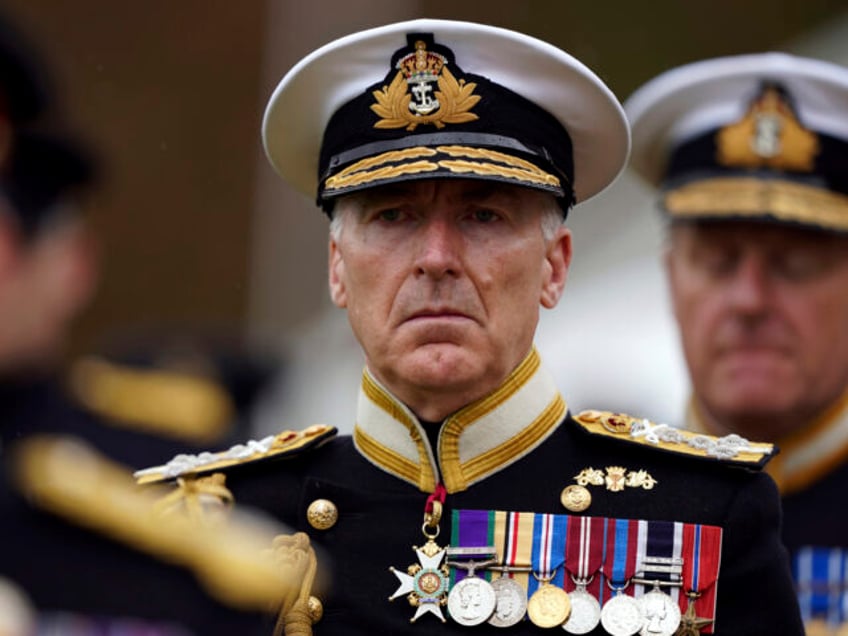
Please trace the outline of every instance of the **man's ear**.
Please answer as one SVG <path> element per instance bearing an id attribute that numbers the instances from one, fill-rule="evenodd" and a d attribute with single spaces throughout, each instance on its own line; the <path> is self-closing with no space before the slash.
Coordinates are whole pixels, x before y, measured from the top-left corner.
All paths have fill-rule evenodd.
<path id="1" fill-rule="evenodd" d="M 564 291 L 572 254 L 571 230 L 562 225 L 557 230 L 555 236 L 549 243 L 546 253 L 540 299 L 541 305 L 548 309 L 554 308 L 558 303 Z"/>
<path id="2" fill-rule="evenodd" d="M 329 241 L 329 266 L 328 268 L 330 296 L 333 303 L 340 308 L 344 308 L 347 306 L 346 291 L 344 280 L 344 263 L 340 248 L 336 240 L 332 236 Z"/>

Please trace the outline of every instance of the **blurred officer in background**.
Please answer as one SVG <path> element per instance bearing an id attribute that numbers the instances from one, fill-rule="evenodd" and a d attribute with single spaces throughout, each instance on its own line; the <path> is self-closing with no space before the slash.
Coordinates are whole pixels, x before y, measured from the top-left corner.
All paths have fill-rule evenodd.
<path id="1" fill-rule="evenodd" d="M 345 311 L 366 358 L 352 437 L 322 426 L 249 445 L 253 452 L 185 457 L 136 473 L 144 484 L 177 478 L 177 493 L 189 492 L 196 479 L 216 479 L 239 502 L 260 506 L 308 535 L 327 557 L 326 594 L 311 592 L 323 602 L 324 617 L 317 621 L 304 601 L 281 613 L 278 634 L 532 634 L 560 626 L 572 634 L 737 634 L 802 632 L 784 551 L 778 539 L 778 497 L 772 481 L 758 470 L 771 456 L 772 446 L 680 432 L 637 418 L 595 411 L 572 415 L 533 344 L 541 308 L 554 308 L 563 293 L 572 253 L 570 229 L 563 223 L 568 210 L 606 188 L 625 165 L 630 141 L 627 123 L 617 99 L 594 73 L 567 53 L 526 35 L 481 24 L 419 19 L 355 33 L 325 45 L 299 62 L 279 83 L 266 110 L 262 137 L 273 167 L 298 190 L 315 199 L 329 217 L 329 288 L 334 303 Z"/>
<path id="2" fill-rule="evenodd" d="M 80 198 L 92 184 L 93 165 L 76 143 L 53 134 L 23 129 L 15 131 L 3 173 L 0 221 L 0 357 L 0 414 L 5 422 L 4 438 L 53 429 L 87 438 L 107 454 L 136 469 L 170 453 L 195 451 L 206 446 L 224 447 L 243 437 L 248 427 L 247 413 L 255 396 L 276 369 L 276 364 L 233 339 L 179 330 L 150 329 L 144 334 L 113 334 L 97 353 L 66 363 L 65 342 L 76 318 L 88 305 L 96 288 L 99 266 L 95 239 L 82 215 Z"/>
<path id="3" fill-rule="evenodd" d="M 668 71 L 644 85 L 624 104 L 633 128 L 635 170 L 661 192 L 660 207 L 670 220 L 666 261 L 670 290 L 693 390 L 685 425 L 691 429 L 721 435 L 732 433 L 777 443 L 782 453 L 767 468 L 781 490 L 784 510 L 784 540 L 794 556 L 799 596 L 806 620 L 824 619 L 833 629 L 846 620 L 845 594 L 848 551 L 848 509 L 841 505 L 848 483 L 848 118 L 848 69 L 835 64 L 776 53 L 710 59 Z"/>
<path id="4" fill-rule="evenodd" d="M 195 451 L 208 446 L 224 447 L 243 437 L 248 425 L 246 415 L 257 392 L 276 370 L 275 363 L 233 338 L 166 329 L 150 330 L 145 334 L 113 334 L 99 352 L 67 364 L 65 343 L 76 318 L 87 308 L 96 290 L 100 266 L 96 241 L 82 211 L 87 193 L 95 184 L 96 168 L 88 152 L 64 132 L 49 130 L 58 118 L 48 79 L 31 50 L 6 26 L 0 36 L 3 56 L 0 80 L 7 110 L 0 114 L 0 278 L 0 416 L 5 423 L 1 439 L 8 440 L 42 430 L 78 434 L 130 467 L 139 468 L 174 452 Z"/>
<path id="5" fill-rule="evenodd" d="M 66 395 L 59 373 L 64 341 L 73 319 L 87 304 L 96 286 L 97 270 L 94 246 L 77 208 L 77 194 L 92 181 L 91 160 L 63 133 L 47 126 L 55 120 L 45 75 L 33 52 L 10 25 L 0 21 L 0 443 L 0 632 L 5 636 L 121 634 L 155 636 L 194 636 L 268 633 L 265 614 L 281 596 L 281 582 L 257 553 L 260 546 L 269 550 L 274 533 L 270 527 L 240 522 L 225 529 L 202 527 L 163 518 L 151 524 L 150 497 L 141 497 L 127 469 L 96 452 L 93 447 L 132 465 L 188 445 L 186 441 L 150 424 L 161 411 L 195 427 L 198 441 L 215 441 L 204 426 L 213 415 L 227 425 L 229 394 L 184 398 L 211 388 L 181 384 L 177 376 L 158 382 L 118 372 L 101 361 L 90 361 L 73 375 L 80 406 Z M 217 405 L 215 413 L 202 419 L 210 404 Z M 130 417 L 118 418 L 140 412 L 146 417 Z"/>

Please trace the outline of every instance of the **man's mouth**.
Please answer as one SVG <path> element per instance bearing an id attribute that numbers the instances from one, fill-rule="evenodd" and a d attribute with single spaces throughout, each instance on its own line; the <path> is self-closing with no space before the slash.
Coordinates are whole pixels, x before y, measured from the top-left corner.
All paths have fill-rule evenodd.
<path id="1" fill-rule="evenodd" d="M 439 307 L 437 308 L 429 308 L 418 310 L 410 314 L 403 322 L 410 323 L 414 323 L 419 322 L 423 323 L 430 322 L 449 322 L 474 321 L 473 317 L 467 313 L 450 307 Z"/>

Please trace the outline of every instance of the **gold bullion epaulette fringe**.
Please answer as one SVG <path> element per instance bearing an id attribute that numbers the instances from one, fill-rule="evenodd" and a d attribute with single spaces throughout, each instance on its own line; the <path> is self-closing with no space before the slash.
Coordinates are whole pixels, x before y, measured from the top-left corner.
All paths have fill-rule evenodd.
<path id="1" fill-rule="evenodd" d="M 184 515 L 161 516 L 154 513 L 156 502 L 162 493 L 161 487 L 138 488 L 127 468 L 106 458 L 78 439 L 62 436 L 32 436 L 14 446 L 11 459 L 17 488 L 39 508 L 165 563 L 175 565 L 192 572 L 208 593 L 227 605 L 240 609 L 267 611 L 283 598 L 300 593 L 301 583 L 315 566 L 309 562 L 308 538 L 297 533 L 289 538 L 290 529 L 253 511 L 231 510 L 225 524 L 199 524 Z M 281 552 L 285 547 L 281 542 L 296 542 L 305 556 L 301 558 L 290 549 Z"/>
<path id="2" fill-rule="evenodd" d="M 156 483 L 186 476 L 200 475 L 236 466 L 274 458 L 291 457 L 315 448 L 336 436 L 337 428 L 327 425 L 317 424 L 299 431 L 284 431 L 275 435 L 235 445 L 224 451 L 177 455 L 166 464 L 136 471 L 134 475 L 138 484 Z"/>
<path id="3" fill-rule="evenodd" d="M 68 381 L 71 394 L 86 409 L 100 416 L 105 422 L 116 426 L 170 438 L 186 440 L 200 445 L 220 439 L 231 425 L 236 411 L 231 395 L 219 383 L 211 379 L 189 374 L 155 368 L 144 368 L 115 363 L 95 356 L 85 356 L 71 366 Z"/>
<path id="4" fill-rule="evenodd" d="M 720 437 L 687 431 L 665 424 L 658 423 L 624 414 L 606 411 L 586 410 L 574 416 L 574 420 L 585 430 L 592 434 L 610 437 L 675 453 L 754 467 L 762 467 L 778 452 L 774 444 L 751 442 L 736 434 Z"/>

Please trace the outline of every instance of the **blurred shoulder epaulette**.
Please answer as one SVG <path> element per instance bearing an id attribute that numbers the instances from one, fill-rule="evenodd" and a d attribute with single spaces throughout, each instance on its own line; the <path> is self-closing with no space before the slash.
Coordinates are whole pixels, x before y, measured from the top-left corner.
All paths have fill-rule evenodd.
<path id="1" fill-rule="evenodd" d="M 756 468 L 762 468 L 778 451 L 773 444 L 751 442 L 736 434 L 719 437 L 679 429 L 666 424 L 655 423 L 643 418 L 637 418 L 624 414 L 605 411 L 587 410 L 574 416 L 574 420 L 578 425 L 591 434 L 613 438 L 674 453 Z"/>
<path id="2" fill-rule="evenodd" d="M 133 474 L 139 484 L 144 484 L 164 481 L 187 475 L 197 475 L 274 458 L 293 457 L 315 448 L 336 436 L 338 430 L 333 426 L 318 424 L 299 431 L 286 431 L 258 440 L 251 440 L 243 444 L 238 444 L 225 451 L 217 452 L 206 452 L 194 455 L 181 453 L 166 464 L 137 471 Z"/>
<path id="3" fill-rule="evenodd" d="M 183 515 L 154 515 L 157 503 L 163 494 L 161 487 L 139 488 L 134 482 L 129 470 L 99 454 L 81 441 L 69 437 L 44 435 L 32 437 L 16 444 L 12 452 L 12 462 L 17 488 L 36 506 L 74 524 L 147 555 L 167 567 L 177 566 L 191 571 L 209 594 L 225 604 L 238 608 L 264 611 L 273 606 L 290 587 L 298 588 L 304 573 L 299 569 L 282 567 L 268 557 L 279 536 L 287 536 L 290 529 L 253 511 L 232 509 L 225 523 L 208 524 L 198 523 Z"/>
<path id="4" fill-rule="evenodd" d="M 197 445 L 210 444 L 224 436 L 232 422 L 235 414 L 235 408 L 228 392 L 218 383 L 211 379 L 180 372 L 122 364 L 91 356 L 82 358 L 72 365 L 69 376 L 70 393 L 84 408 L 100 417 L 104 422 L 145 433 L 191 442 Z"/>

